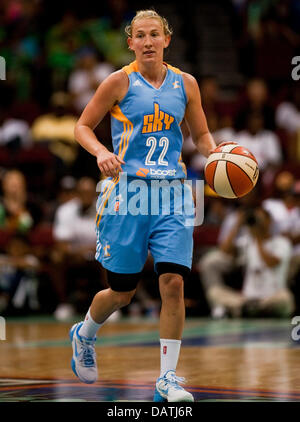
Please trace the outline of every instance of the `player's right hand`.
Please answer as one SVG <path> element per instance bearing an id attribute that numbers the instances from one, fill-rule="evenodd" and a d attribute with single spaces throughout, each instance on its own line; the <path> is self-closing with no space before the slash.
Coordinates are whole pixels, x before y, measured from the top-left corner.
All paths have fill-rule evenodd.
<path id="1" fill-rule="evenodd" d="M 122 172 L 122 169 L 121 164 L 125 164 L 125 163 L 120 157 L 113 153 L 107 150 L 108 151 L 102 151 L 98 154 L 97 159 L 97 164 L 103 176 L 108 177 L 114 177 L 118 176 L 119 172 Z"/>
<path id="2" fill-rule="evenodd" d="M 219 143 L 215 149 L 209 150 L 209 154 L 210 154 L 214 153 L 217 148 L 232 144 L 238 145 L 237 142 L 231 141 L 223 141 L 225 142 L 221 142 L 220 145 Z"/>

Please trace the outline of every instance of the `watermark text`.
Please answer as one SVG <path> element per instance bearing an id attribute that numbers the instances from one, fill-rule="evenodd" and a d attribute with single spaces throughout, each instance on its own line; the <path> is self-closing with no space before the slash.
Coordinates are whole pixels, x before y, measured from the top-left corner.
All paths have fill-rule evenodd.
<path id="1" fill-rule="evenodd" d="M 300 316 L 294 316 L 292 319 L 291 324 L 296 326 L 292 329 L 291 336 L 294 341 L 296 341 L 300 340 Z"/>
<path id="2" fill-rule="evenodd" d="M 125 172 L 120 175 L 119 181 L 107 179 L 98 183 L 96 192 L 100 193 L 97 205 L 97 214 L 102 216 L 105 215 L 129 215 L 133 216 L 142 215 L 150 215 L 154 216 L 161 215 L 182 215 L 184 218 L 184 226 L 198 226 L 202 224 L 204 219 L 204 180 L 158 179 L 145 180 L 139 179 L 128 179 Z"/>
<path id="3" fill-rule="evenodd" d="M 6 61 L 4 57 L 0 56 L 0 80 L 6 80 Z"/>
<path id="4" fill-rule="evenodd" d="M 293 66 L 294 64 L 295 66 L 292 70 L 291 76 L 294 81 L 298 81 L 300 78 L 300 56 L 297 56 L 293 57 L 291 62 Z"/>
<path id="5" fill-rule="evenodd" d="M 5 318 L 0 316 L 0 340 L 6 340 L 6 323 Z"/>

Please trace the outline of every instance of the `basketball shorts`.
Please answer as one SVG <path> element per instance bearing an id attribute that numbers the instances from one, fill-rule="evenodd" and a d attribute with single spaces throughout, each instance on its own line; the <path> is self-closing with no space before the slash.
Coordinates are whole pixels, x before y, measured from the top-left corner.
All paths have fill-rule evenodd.
<path id="1" fill-rule="evenodd" d="M 101 188 L 97 203 L 96 225 L 97 241 L 95 257 L 107 270 L 118 273 L 136 273 L 141 272 L 150 251 L 154 261 L 154 271 L 158 262 L 165 262 L 179 264 L 191 269 L 193 246 L 193 220 L 195 212 L 191 188 L 177 179 L 172 181 L 164 180 L 146 180 L 126 177 L 122 175 L 117 178 L 107 178 L 101 184 Z"/>

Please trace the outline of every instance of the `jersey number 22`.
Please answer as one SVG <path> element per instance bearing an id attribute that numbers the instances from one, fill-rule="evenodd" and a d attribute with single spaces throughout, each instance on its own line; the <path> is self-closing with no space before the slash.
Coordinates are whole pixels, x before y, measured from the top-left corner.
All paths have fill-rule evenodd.
<path id="1" fill-rule="evenodd" d="M 152 161 L 151 159 L 153 154 L 156 149 L 157 145 L 157 139 L 152 136 L 148 138 L 147 137 L 146 144 L 149 148 L 150 147 L 149 151 L 145 160 L 145 164 L 148 165 L 156 165 L 156 161 Z M 158 165 L 161 165 L 168 166 L 168 163 L 164 158 L 167 152 L 169 145 L 169 140 L 167 137 L 163 137 L 159 139 L 159 147 L 163 147 L 158 159 Z"/>

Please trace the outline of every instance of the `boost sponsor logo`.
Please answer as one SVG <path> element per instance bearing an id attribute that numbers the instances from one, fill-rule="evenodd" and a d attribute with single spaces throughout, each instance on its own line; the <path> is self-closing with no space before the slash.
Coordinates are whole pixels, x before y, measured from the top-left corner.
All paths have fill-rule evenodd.
<path id="1" fill-rule="evenodd" d="M 176 169 L 163 170 L 157 169 L 152 169 L 151 167 L 150 171 L 150 175 L 153 176 L 158 176 L 162 177 L 169 176 L 175 176 L 176 174 Z"/>
<path id="2" fill-rule="evenodd" d="M 159 169 L 152 169 L 139 168 L 137 172 L 136 173 L 137 176 L 146 178 L 149 173 L 150 173 L 150 176 L 166 177 L 167 176 L 175 176 L 176 174 L 176 169 L 163 170 Z"/>
<path id="3" fill-rule="evenodd" d="M 136 171 L 136 175 L 140 177 L 144 177 L 146 178 L 149 172 L 149 170 L 144 168 L 139 168 L 137 172 Z"/>

